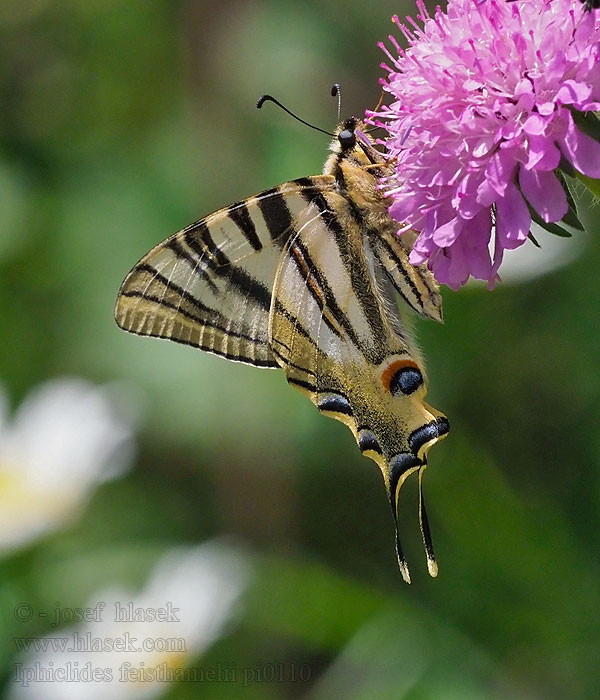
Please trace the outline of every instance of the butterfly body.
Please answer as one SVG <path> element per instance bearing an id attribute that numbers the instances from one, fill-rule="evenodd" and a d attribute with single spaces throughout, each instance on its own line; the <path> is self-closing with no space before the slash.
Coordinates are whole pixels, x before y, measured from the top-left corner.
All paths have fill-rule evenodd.
<path id="1" fill-rule="evenodd" d="M 189 226 L 154 248 L 135 266 L 120 287 L 115 314 L 118 325 L 137 334 L 167 338 L 254 366 L 283 369 L 290 384 L 309 397 L 323 414 L 343 422 L 352 430 L 361 452 L 375 461 L 382 471 L 395 521 L 399 489 L 409 473 L 425 469 L 427 450 L 449 431 L 447 418 L 424 402 L 426 389 L 421 357 L 397 305 L 397 292 L 417 313 L 441 321 L 441 297 L 429 271 L 409 265 L 410 236 L 397 237 L 397 224 L 390 217 L 378 182 L 391 168 L 360 130 L 361 123 L 352 117 L 339 125 L 322 175 L 293 180 L 227 207 Z M 425 517 L 422 527 L 432 576 L 437 572 Z M 397 536 L 398 557 L 404 580 L 411 580 Z"/>

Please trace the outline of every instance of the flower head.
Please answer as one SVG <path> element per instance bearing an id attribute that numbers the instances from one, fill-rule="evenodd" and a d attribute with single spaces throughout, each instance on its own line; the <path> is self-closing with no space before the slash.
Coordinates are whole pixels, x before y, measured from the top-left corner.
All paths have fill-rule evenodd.
<path id="1" fill-rule="evenodd" d="M 412 228 L 419 233 L 409 260 L 414 264 L 427 263 L 439 281 L 456 289 L 472 276 L 494 285 L 504 250 L 520 247 L 529 237 L 532 220 L 552 231 L 553 222 L 578 223 L 562 172 L 600 178 L 600 144 L 588 134 L 598 128 L 593 112 L 600 109 L 600 13 L 587 11 L 579 0 L 529 0 L 525 2 L 449 0 L 447 11 L 429 15 L 422 0 L 417 0 L 422 28 L 409 18 L 412 29 L 392 18 L 410 43 L 406 51 L 390 36 L 396 57 L 382 45 L 392 65 L 382 64 L 389 73 L 382 86 L 394 96 L 394 103 L 367 117 L 389 132 L 384 142 L 390 156 L 396 158 L 395 175 L 381 184 L 390 198 L 390 214 L 403 225 L 399 232 Z M 489 252 L 494 228 L 493 255 Z"/>

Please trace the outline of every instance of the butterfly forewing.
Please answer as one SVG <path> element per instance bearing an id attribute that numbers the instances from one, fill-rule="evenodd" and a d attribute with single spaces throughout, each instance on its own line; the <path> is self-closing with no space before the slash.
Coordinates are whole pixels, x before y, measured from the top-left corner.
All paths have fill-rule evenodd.
<path id="1" fill-rule="evenodd" d="M 117 322 L 123 329 L 137 334 L 164 338 L 191 345 L 231 359 L 263 367 L 278 367 L 268 342 L 268 323 L 273 281 L 281 252 L 294 228 L 294 221 L 314 195 L 332 187 L 333 177 L 322 175 L 290 182 L 218 211 L 175 234 L 145 255 L 126 278 L 119 292 L 115 313 Z"/>

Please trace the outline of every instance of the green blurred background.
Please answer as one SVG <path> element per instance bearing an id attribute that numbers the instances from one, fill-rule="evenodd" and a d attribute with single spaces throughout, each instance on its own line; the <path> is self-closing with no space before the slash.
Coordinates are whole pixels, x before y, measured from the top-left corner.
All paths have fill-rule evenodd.
<path id="1" fill-rule="evenodd" d="M 46 378 L 75 374 L 98 383 L 123 381 L 141 405 L 136 466 L 122 479 L 100 486 L 78 522 L 3 560 L 0 575 L 2 675 L 9 684 L 15 655 L 10 607 L 25 597 L 43 605 L 82 605 L 97 588 L 115 582 L 141 586 L 162 550 L 227 534 L 250 556 L 255 574 L 235 625 L 206 653 L 203 663 L 234 662 L 240 668 L 264 663 L 311 664 L 310 681 L 165 686 L 166 698 L 343 698 L 431 700 L 457 698 L 600 698 L 600 593 L 598 551 L 600 488 L 600 404 L 597 210 L 584 206 L 581 214 L 591 232 L 580 236 L 584 253 L 558 271 L 523 283 L 499 285 L 492 294 L 477 284 L 455 293 L 444 290 L 445 326 L 419 321 L 418 334 L 429 365 L 431 404 L 448 414 L 453 433 L 432 451 L 425 481 L 440 576 L 429 579 L 420 543 L 414 483 L 403 494 L 403 532 L 414 584 L 403 584 L 395 560 L 391 517 L 378 469 L 361 455 L 345 426 L 323 418 L 305 398 L 289 389 L 282 374 L 241 366 L 175 344 L 130 336 L 118 330 L 112 318 L 115 293 L 128 270 L 151 246 L 188 223 L 224 205 L 284 181 L 321 171 L 328 138 L 306 129 L 270 105 L 258 112 L 254 100 L 266 91 L 324 129 L 335 124 L 335 101 L 328 95 L 332 82 L 342 83 L 343 114 L 359 114 L 378 103 L 381 54 L 375 45 L 391 31 L 390 16 L 415 11 L 409 3 L 324 0 L 295 3 L 272 0 L 218 3 L 157 0 L 1 0 L 0 15 L 0 377 L 14 406 Z M 42 635 L 50 629 L 40 620 L 26 634 Z"/>

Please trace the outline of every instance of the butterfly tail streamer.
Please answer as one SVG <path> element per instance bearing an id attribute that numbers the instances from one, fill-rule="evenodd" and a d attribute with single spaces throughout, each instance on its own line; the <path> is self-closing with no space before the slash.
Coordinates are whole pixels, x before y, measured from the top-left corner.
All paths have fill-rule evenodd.
<path id="1" fill-rule="evenodd" d="M 396 546 L 399 567 L 402 577 L 406 583 L 411 584 L 411 579 L 409 569 L 402 548 L 399 531 L 398 512 L 399 497 L 401 489 L 407 478 L 421 466 L 408 466 L 401 462 L 396 464 L 396 469 L 389 467 L 388 487 L 390 503 L 395 524 Z M 398 475 L 398 467 L 402 470 Z"/>
<path id="2" fill-rule="evenodd" d="M 398 525 L 396 516 L 394 518 L 395 523 L 396 545 L 396 549 L 399 568 L 403 579 L 407 584 L 411 584 L 411 579 L 409 570 L 406 559 L 404 555 L 402 547 L 400 538 Z"/>
<path id="3" fill-rule="evenodd" d="M 423 474 L 427 465 L 426 461 L 419 469 L 419 519 L 423 542 L 427 559 L 427 565 L 429 573 L 432 577 L 437 577 L 438 573 L 438 565 L 435 556 L 429 523 L 423 494 L 422 481 Z"/>

